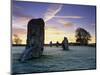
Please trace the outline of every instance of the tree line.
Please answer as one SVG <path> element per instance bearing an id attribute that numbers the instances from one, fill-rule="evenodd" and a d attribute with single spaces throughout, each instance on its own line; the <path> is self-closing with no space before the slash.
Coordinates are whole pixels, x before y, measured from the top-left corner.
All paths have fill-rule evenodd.
<path id="1" fill-rule="evenodd" d="M 91 37 L 90 33 L 86 30 L 82 28 L 77 28 L 75 32 L 76 42 L 77 43 L 81 45 L 87 45 L 91 39 Z M 14 36 L 13 43 L 18 44 L 22 44 L 22 40 L 18 35 L 14 34 Z"/>

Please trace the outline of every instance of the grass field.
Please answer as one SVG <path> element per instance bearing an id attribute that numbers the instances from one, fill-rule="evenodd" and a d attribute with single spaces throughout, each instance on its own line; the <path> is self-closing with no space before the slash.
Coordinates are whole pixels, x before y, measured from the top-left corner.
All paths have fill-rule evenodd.
<path id="1" fill-rule="evenodd" d="M 51 47 L 45 46 L 44 49 L 43 56 L 40 58 L 36 59 L 32 59 L 25 62 L 22 62 L 18 61 L 19 58 L 22 52 L 24 51 L 25 47 L 26 46 L 13 46 L 12 49 L 12 73 L 33 73 L 48 72 L 63 71 L 79 70 L 95 69 L 96 69 L 96 49 L 95 47 L 81 46 L 69 46 L 70 50 L 68 51 L 63 51 L 61 47 Z"/>

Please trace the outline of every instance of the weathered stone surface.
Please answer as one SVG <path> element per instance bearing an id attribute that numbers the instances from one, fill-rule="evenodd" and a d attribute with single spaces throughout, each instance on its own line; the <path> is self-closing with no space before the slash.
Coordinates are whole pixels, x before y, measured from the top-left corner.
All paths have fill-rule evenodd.
<path id="1" fill-rule="evenodd" d="M 41 19 L 31 19 L 28 23 L 28 25 L 27 29 L 28 27 L 27 32 L 27 43 L 26 48 L 22 55 L 21 59 L 24 59 L 22 60 L 27 59 L 28 59 L 36 57 L 40 57 L 41 56 L 43 52 L 44 38 L 44 23 L 43 19 L 39 18 Z"/>
<path id="2" fill-rule="evenodd" d="M 68 40 L 67 37 L 64 37 L 64 40 L 62 42 L 62 46 L 63 50 L 69 50 Z"/>

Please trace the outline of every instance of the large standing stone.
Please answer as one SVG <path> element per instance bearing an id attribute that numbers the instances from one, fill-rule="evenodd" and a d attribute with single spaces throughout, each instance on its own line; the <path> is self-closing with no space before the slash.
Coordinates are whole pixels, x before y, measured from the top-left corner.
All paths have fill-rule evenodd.
<path id="1" fill-rule="evenodd" d="M 62 42 L 62 46 L 63 50 L 69 50 L 68 40 L 67 37 L 64 37 L 64 40 Z"/>
<path id="2" fill-rule="evenodd" d="M 41 56 L 43 52 L 44 38 L 44 23 L 43 19 L 39 18 L 41 19 L 32 19 L 28 22 L 28 26 L 27 29 L 28 27 L 27 32 L 27 43 L 26 48 L 21 57 L 22 61 L 25 61 L 23 60 L 33 58 L 40 57 Z"/>

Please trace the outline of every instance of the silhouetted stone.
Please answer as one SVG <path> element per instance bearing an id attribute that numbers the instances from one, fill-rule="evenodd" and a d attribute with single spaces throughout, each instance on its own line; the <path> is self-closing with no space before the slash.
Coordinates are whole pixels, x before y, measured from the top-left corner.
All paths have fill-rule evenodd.
<path id="1" fill-rule="evenodd" d="M 50 41 L 50 47 L 52 47 L 52 41 Z"/>
<path id="2" fill-rule="evenodd" d="M 62 42 L 62 46 L 63 50 L 69 50 L 68 40 L 67 37 L 64 37 L 64 40 Z"/>
<path id="3" fill-rule="evenodd" d="M 22 60 L 23 61 L 27 59 L 39 57 L 41 56 L 43 52 L 44 38 L 44 23 L 43 19 L 39 18 L 41 19 L 32 19 L 28 22 L 28 26 L 27 29 L 28 27 L 27 34 L 27 42 L 26 49 L 23 53 L 21 58 Z"/>
<path id="4" fill-rule="evenodd" d="M 57 48 L 59 46 L 59 42 L 57 40 L 56 45 Z"/>

